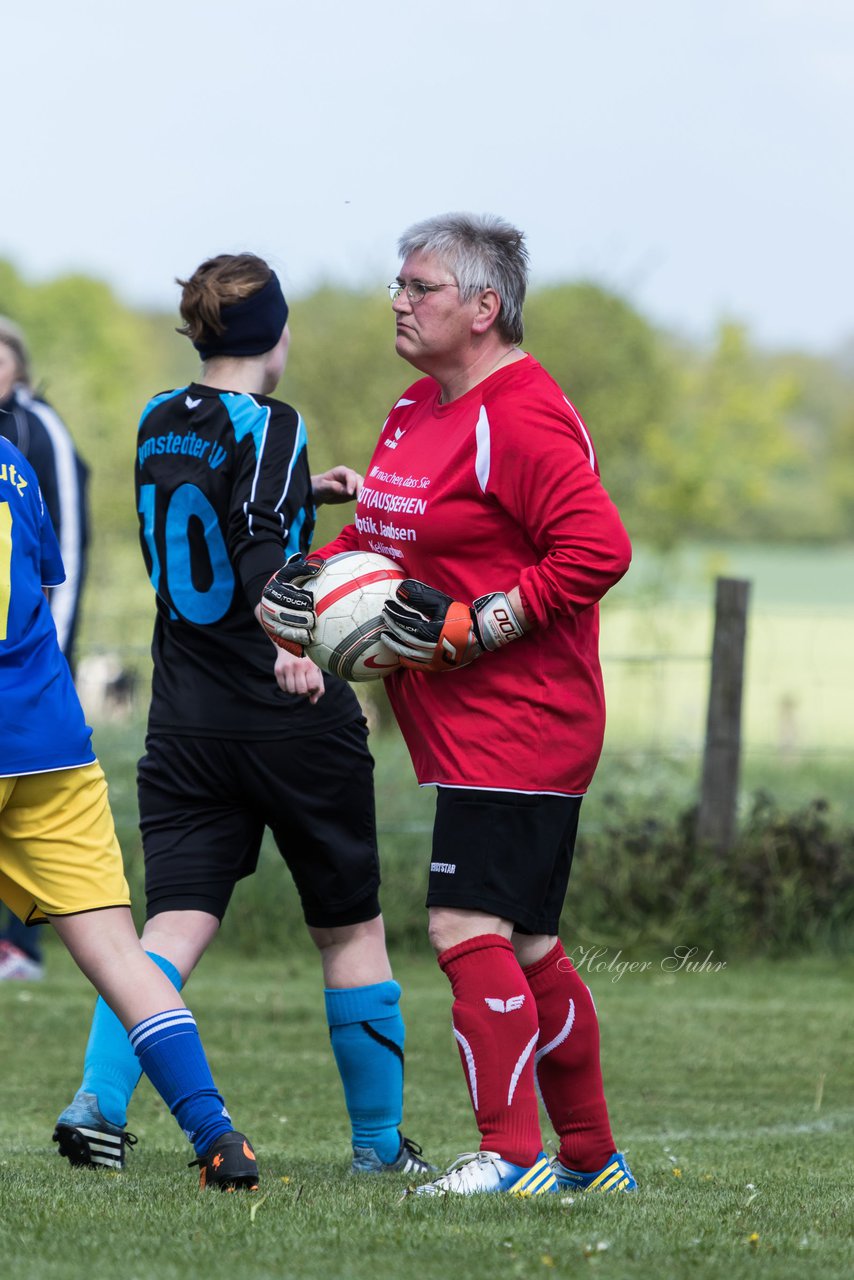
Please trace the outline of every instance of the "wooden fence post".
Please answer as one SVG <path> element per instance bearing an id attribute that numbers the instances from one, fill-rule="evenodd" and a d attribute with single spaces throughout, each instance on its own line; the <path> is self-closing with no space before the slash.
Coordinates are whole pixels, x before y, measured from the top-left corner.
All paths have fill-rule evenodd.
<path id="1" fill-rule="evenodd" d="M 736 579 L 718 578 L 716 582 L 715 619 L 706 737 L 696 833 L 697 842 L 712 846 L 721 853 L 733 847 L 736 831 L 736 810 L 739 776 L 741 739 L 741 716 L 749 582 Z"/>

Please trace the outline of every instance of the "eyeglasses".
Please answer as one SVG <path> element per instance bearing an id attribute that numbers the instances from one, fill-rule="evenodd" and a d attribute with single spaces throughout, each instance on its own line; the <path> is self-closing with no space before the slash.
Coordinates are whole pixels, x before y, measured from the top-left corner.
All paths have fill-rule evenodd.
<path id="1" fill-rule="evenodd" d="M 419 280 L 414 280 L 405 285 L 396 280 L 388 285 L 388 293 L 393 303 L 405 292 L 408 301 L 414 306 L 422 302 L 428 293 L 436 292 L 446 287 L 459 287 L 456 283 L 451 282 L 436 284 L 428 284 Z"/>

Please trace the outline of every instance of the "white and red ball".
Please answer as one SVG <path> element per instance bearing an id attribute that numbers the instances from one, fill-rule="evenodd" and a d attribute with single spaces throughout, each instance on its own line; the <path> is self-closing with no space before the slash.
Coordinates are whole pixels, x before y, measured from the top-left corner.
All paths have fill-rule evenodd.
<path id="1" fill-rule="evenodd" d="M 379 679 L 400 667 L 400 659 L 384 643 L 380 636 L 384 628 L 382 606 L 407 574 L 393 561 L 379 554 L 355 551 L 341 553 L 327 559 L 318 574 L 304 585 L 313 595 L 317 621 L 313 631 L 313 640 L 306 650 L 307 655 L 320 667 L 348 681 L 357 682 Z"/>

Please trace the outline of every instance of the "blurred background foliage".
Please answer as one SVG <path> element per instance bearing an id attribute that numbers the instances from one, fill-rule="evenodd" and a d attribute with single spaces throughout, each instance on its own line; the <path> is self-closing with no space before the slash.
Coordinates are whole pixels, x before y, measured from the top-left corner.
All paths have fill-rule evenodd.
<path id="1" fill-rule="evenodd" d="M 850 539 L 854 520 L 854 350 L 830 355 L 758 350 L 743 327 L 725 320 L 706 346 L 656 328 L 625 299 L 591 282 L 575 282 L 534 289 L 527 300 L 525 346 L 545 365 L 583 414 L 598 450 L 604 479 L 634 539 L 665 549 L 684 539 L 827 541 Z M 106 284 L 78 275 L 35 284 L 24 281 L 11 263 L 0 261 L 0 310 L 23 327 L 31 347 L 36 384 L 66 420 L 92 468 L 93 523 L 98 544 L 135 539 L 131 462 L 138 411 L 152 393 L 190 380 L 198 370 L 194 351 L 174 330 L 177 315 L 141 313 L 121 303 Z M 389 305 L 382 289 L 365 293 L 326 284 L 291 304 L 291 358 L 279 393 L 300 408 L 308 426 L 313 467 L 318 471 L 339 460 L 365 467 L 384 416 L 414 374 L 394 353 Z"/>
<path id="2" fill-rule="evenodd" d="M 541 361 L 581 411 L 597 447 L 603 476 L 633 538 L 636 554 L 628 586 L 607 599 L 602 656 L 609 693 L 609 733 L 596 785 L 587 801 L 577 877 L 585 915 L 569 923 L 575 936 L 626 939 L 687 934 L 731 947 L 845 945 L 854 921 L 849 654 L 854 616 L 854 347 L 830 354 L 760 350 L 742 325 L 726 320 L 705 345 L 661 330 L 622 297 L 591 282 L 573 282 L 534 289 L 526 307 L 526 347 Z M 0 261 L 0 310 L 24 328 L 32 352 L 35 384 L 65 419 L 91 469 L 93 541 L 81 639 L 82 654 L 113 651 L 138 674 L 134 715 L 97 729 L 138 908 L 143 901 L 134 780 L 135 761 L 141 749 L 153 600 L 139 557 L 132 488 L 137 415 L 151 394 L 189 382 L 199 372 L 195 352 L 175 331 L 178 314 L 149 314 L 125 306 L 104 284 L 79 275 L 29 284 L 9 262 Z M 415 373 L 394 354 L 390 308 L 384 289 L 354 291 L 328 283 L 291 302 L 292 351 L 279 393 L 298 407 L 307 423 L 314 471 L 341 461 L 364 470 L 384 417 Z M 728 862 L 710 868 L 689 840 L 705 716 L 711 577 L 734 568 L 756 582 L 751 616 L 740 842 Z M 432 797 L 414 787 L 411 768 L 379 687 L 357 687 L 374 729 L 386 901 L 397 945 L 421 936 L 422 865 L 428 851 Z M 275 901 L 277 918 L 299 931 L 299 908 L 269 846 L 258 874 L 240 886 L 230 916 L 230 933 L 247 949 L 257 944 L 257 912 Z M 349 508 L 321 509 L 317 538 L 326 541 L 349 516 Z M 785 800 L 785 814 L 775 809 L 769 787 Z"/>
<path id="3" fill-rule="evenodd" d="M 525 347 L 541 361 L 579 408 L 596 444 L 604 480 L 619 508 L 638 552 L 631 579 L 639 586 L 642 550 L 655 555 L 660 590 L 688 544 L 825 546 L 854 540 L 854 347 L 829 355 L 759 350 L 744 327 L 726 320 L 705 345 L 657 328 L 625 298 L 594 283 L 582 281 L 534 288 L 527 301 Z M 81 637 L 82 653 L 119 648 L 144 676 L 152 613 L 151 591 L 139 561 L 133 491 L 133 455 L 138 414 L 151 394 L 190 382 L 200 368 L 190 343 L 175 332 L 178 314 L 140 312 L 122 303 L 106 284 L 77 274 L 31 283 L 8 261 L 0 260 L 0 311 L 21 325 L 30 344 L 35 385 L 65 419 L 91 469 L 92 542 Z M 279 393 L 298 407 L 308 426 L 312 467 L 317 472 L 339 461 L 365 469 L 383 419 L 415 373 L 394 353 L 392 317 L 384 288 L 354 290 L 326 283 L 291 301 L 292 350 Z M 321 507 L 315 545 L 336 535 L 349 510 Z"/>

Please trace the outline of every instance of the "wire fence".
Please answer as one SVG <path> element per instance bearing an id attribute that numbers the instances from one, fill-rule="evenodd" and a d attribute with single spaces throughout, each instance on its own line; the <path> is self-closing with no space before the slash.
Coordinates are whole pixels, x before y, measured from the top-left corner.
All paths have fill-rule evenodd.
<path id="1" fill-rule="evenodd" d="M 811 757 L 843 761 L 854 757 L 854 609 L 753 608 L 749 613 L 741 740 L 745 756 L 769 757 L 784 761 Z M 646 607 L 615 608 L 603 614 L 602 659 L 608 707 L 608 749 L 668 754 L 702 753 L 705 738 L 713 619 L 711 607 Z"/>
<path id="2" fill-rule="evenodd" d="M 752 608 L 749 613 L 742 724 L 743 759 L 764 759 L 783 763 L 810 760 L 843 763 L 854 759 L 854 607 L 833 608 Z M 713 605 L 630 604 L 602 607 L 601 647 L 608 713 L 606 752 L 610 756 L 700 758 L 704 748 L 709 687 Z M 98 722 L 144 714 L 150 679 L 148 623 L 133 630 L 134 640 L 113 649 L 90 643 L 78 663 L 78 683 L 86 712 Z M 370 686 L 355 686 L 379 726 L 388 722 Z"/>

